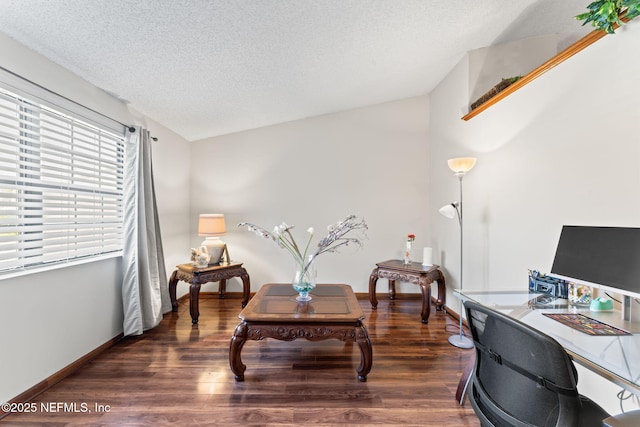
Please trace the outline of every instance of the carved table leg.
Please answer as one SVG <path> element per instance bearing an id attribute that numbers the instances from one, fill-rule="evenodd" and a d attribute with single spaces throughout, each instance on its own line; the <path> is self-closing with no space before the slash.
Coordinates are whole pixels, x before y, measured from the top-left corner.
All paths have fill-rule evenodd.
<path id="1" fill-rule="evenodd" d="M 225 297 L 226 289 L 227 279 L 221 279 L 219 282 L 219 299 L 224 299 Z"/>
<path id="2" fill-rule="evenodd" d="M 229 359 L 230 367 L 234 375 L 236 381 L 244 381 L 244 373 L 246 369 L 246 365 L 243 364 L 241 360 L 241 351 L 243 346 L 247 339 L 248 326 L 244 321 L 237 325 L 237 326 L 231 339 L 229 354 Z"/>
<path id="3" fill-rule="evenodd" d="M 376 291 L 376 286 L 378 278 L 378 267 L 374 268 L 370 276 L 369 283 L 369 298 L 372 308 L 373 309 L 377 309 L 378 301 L 377 302 Z"/>
<path id="4" fill-rule="evenodd" d="M 437 270 L 437 277 L 436 279 L 438 287 L 438 297 L 436 301 L 436 311 L 442 311 L 446 303 L 446 289 L 444 276 L 440 270 Z"/>
<path id="5" fill-rule="evenodd" d="M 250 294 L 250 279 L 249 275 L 245 269 L 243 268 L 240 276 L 242 280 L 243 284 L 243 289 L 242 308 L 244 308 L 247 304 L 249 300 Z"/>
<path id="6" fill-rule="evenodd" d="M 197 284 L 192 283 L 190 286 L 190 312 L 192 319 L 192 323 L 194 324 L 198 323 L 199 311 L 199 296 L 201 284 L 197 283 Z"/>
<path id="7" fill-rule="evenodd" d="M 421 315 L 422 323 L 427 324 L 430 315 L 431 307 L 431 289 L 430 284 L 425 280 L 420 281 L 419 285 L 421 290 L 422 296 L 422 308 Z"/>
<path id="8" fill-rule="evenodd" d="M 174 270 L 170 277 L 168 285 L 169 289 L 170 300 L 172 305 L 172 309 L 173 313 L 178 311 L 178 304 L 176 296 L 176 288 L 178 280 L 177 277 L 178 270 Z"/>
<path id="9" fill-rule="evenodd" d="M 368 373 L 371 371 L 372 365 L 372 345 L 368 335 L 367 328 L 361 324 L 356 327 L 356 340 L 359 346 L 361 353 L 361 360 L 357 370 L 358 376 L 358 380 L 362 382 L 366 381 Z"/>
<path id="10" fill-rule="evenodd" d="M 388 279 L 388 286 L 389 298 L 390 300 L 394 300 L 396 295 L 395 280 L 393 279 Z"/>

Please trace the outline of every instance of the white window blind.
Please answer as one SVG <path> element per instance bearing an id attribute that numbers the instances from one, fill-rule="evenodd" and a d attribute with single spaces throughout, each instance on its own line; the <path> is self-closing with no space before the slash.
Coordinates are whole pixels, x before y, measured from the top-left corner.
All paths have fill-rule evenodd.
<path id="1" fill-rule="evenodd" d="M 57 111 L 0 88 L 0 273 L 67 262 L 122 250 L 124 139 L 112 131 L 99 128 L 80 119 Z"/>

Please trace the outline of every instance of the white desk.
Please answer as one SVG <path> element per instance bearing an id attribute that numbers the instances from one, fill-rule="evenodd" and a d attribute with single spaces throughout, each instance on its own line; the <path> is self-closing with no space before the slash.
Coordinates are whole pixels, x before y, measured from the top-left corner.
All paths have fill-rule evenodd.
<path id="1" fill-rule="evenodd" d="M 621 311 L 607 312 L 591 312 L 588 307 L 579 309 L 569 305 L 568 300 L 556 298 L 543 294 L 531 293 L 527 291 L 489 291 L 457 290 L 453 293 L 464 301 L 471 300 L 504 313 L 529 325 L 556 339 L 576 362 L 640 397 L 640 324 L 623 320 Z M 613 336 L 592 336 L 563 324 L 544 315 L 541 313 L 568 313 L 578 313 L 631 333 L 633 335 Z M 460 381 L 467 382 L 465 378 Z"/>

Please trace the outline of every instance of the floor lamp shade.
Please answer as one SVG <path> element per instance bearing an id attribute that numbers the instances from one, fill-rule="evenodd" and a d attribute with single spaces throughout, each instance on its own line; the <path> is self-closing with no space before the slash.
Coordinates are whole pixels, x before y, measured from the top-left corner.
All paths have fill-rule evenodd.
<path id="1" fill-rule="evenodd" d="M 457 208 L 457 203 L 451 203 L 449 204 L 444 206 L 439 209 L 439 213 L 449 219 L 453 219 L 457 215 L 459 215 L 459 212 Z"/>
<path id="2" fill-rule="evenodd" d="M 210 257 L 210 264 L 216 264 L 222 261 L 223 255 L 226 251 L 226 244 L 219 238 L 226 234 L 226 226 L 224 216 L 224 214 L 200 214 L 198 224 L 198 235 L 206 237 L 201 246 L 206 246 Z"/>
<path id="3" fill-rule="evenodd" d="M 472 157 L 463 157 L 459 158 L 453 158 L 448 160 L 448 165 L 451 170 L 457 174 L 469 172 L 475 165 L 477 159 Z"/>

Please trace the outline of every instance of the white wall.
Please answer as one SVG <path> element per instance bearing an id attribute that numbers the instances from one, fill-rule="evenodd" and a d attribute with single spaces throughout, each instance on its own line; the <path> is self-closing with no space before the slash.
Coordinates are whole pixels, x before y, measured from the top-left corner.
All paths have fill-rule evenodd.
<path id="1" fill-rule="evenodd" d="M 4 307 L 0 311 L 0 324 L 2 328 L 2 347 L 0 351 L 0 403 L 10 400 L 121 333 L 123 317 L 121 298 L 122 267 L 120 257 L 13 278 L 0 278 L 0 299 Z M 182 259 L 178 256 L 188 244 L 189 195 L 188 191 L 189 169 L 189 142 L 149 120 L 147 126 L 159 140 L 154 146 L 154 162 L 159 212 L 168 270 Z M 0 33 L 0 56 L 4 67 L 82 104 L 125 123 L 144 122 L 144 117 L 129 112 L 124 104 L 81 79 Z"/>
<path id="2" fill-rule="evenodd" d="M 416 233 L 415 247 L 420 249 L 427 240 L 428 197 L 427 188 L 427 135 L 429 111 L 428 97 L 424 96 L 208 139 L 192 143 L 192 203 L 191 216 L 193 245 L 200 243 L 196 231 L 198 213 L 225 213 L 228 233 L 225 237 L 232 259 L 244 262 L 251 278 L 253 292 L 266 282 L 290 281 L 293 275 L 293 261 L 288 253 L 269 241 L 236 226 L 239 222 L 248 221 L 270 230 L 283 221 L 295 225 L 299 241 L 305 238 L 307 227 L 315 227 L 317 237 L 315 243 L 326 234 L 326 226 L 352 213 L 365 218 L 369 228 L 363 249 L 346 248 L 337 254 L 324 254 L 317 260 L 318 282 L 349 283 L 356 292 L 367 292 L 369 276 L 376 262 L 401 257 L 407 234 Z M 399 292 L 420 292 L 415 286 L 404 285 Z M 236 281 L 230 287 L 230 291 L 240 291 L 240 283 Z M 422 249 L 415 251 L 417 259 L 422 260 Z"/>
<path id="3" fill-rule="evenodd" d="M 635 55 L 640 37 L 640 25 L 629 25 L 615 35 L 606 37 L 469 121 L 460 120 L 470 100 L 467 91 L 468 60 L 461 61 L 431 95 L 430 159 L 429 168 L 431 212 L 447 202 L 457 199 L 458 183 L 446 166 L 447 158 L 467 155 L 478 157 L 477 166 L 464 178 L 464 262 L 464 287 L 480 289 L 526 289 L 528 268 L 549 272 L 562 224 L 624 226 L 640 226 L 640 169 L 637 165 L 640 158 L 640 88 L 636 83 L 640 70 L 640 59 Z M 450 307 L 458 311 L 450 290 L 460 287 L 458 225 L 432 213 L 430 229 L 447 273 Z M 580 390 L 600 402 L 611 398 L 610 393 L 598 395 L 598 386 Z M 613 413 L 620 412 L 618 407 L 608 406 Z"/>
<path id="4" fill-rule="evenodd" d="M 60 370 L 122 332 L 122 308 L 119 284 L 122 278 L 121 257 L 106 260 L 8 279 L 0 280 L 0 300 L 4 302 L 0 315 L 0 322 L 3 326 L 2 347 L 0 354 L 0 400 L 4 403 Z"/>

